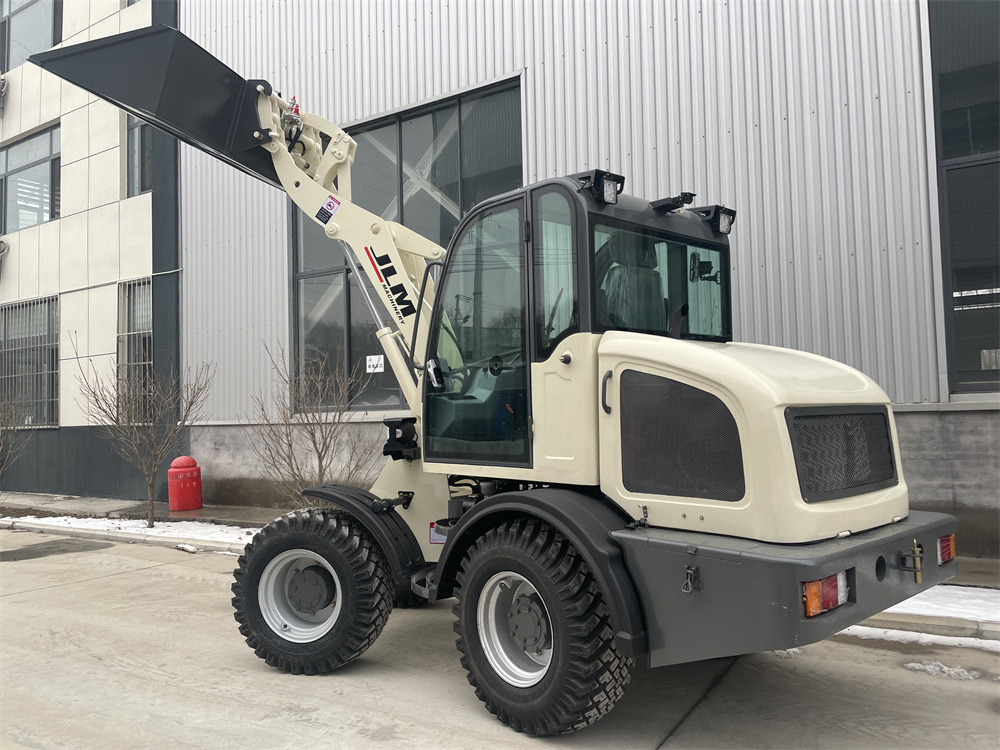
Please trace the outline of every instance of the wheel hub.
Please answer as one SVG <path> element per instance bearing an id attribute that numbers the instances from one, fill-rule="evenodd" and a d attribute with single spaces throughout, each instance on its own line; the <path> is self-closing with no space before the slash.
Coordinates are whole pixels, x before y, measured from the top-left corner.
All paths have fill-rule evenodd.
<path id="1" fill-rule="evenodd" d="M 288 583 L 288 602 L 298 612 L 313 615 L 318 611 L 327 607 L 332 603 L 336 588 L 332 575 L 324 568 L 318 565 L 313 565 L 303 569 L 293 571 Z"/>
<path id="2" fill-rule="evenodd" d="M 476 614 L 479 638 L 485 656 L 497 676 L 514 687 L 525 688 L 538 684 L 548 672 L 553 652 L 553 633 L 551 623 L 543 598 L 527 578 L 513 571 L 505 571 L 493 575 L 483 586 L 478 600 Z"/>
<path id="3" fill-rule="evenodd" d="M 529 595 L 521 595 L 516 598 L 508 614 L 510 628 L 509 633 L 516 643 L 525 651 L 539 651 L 550 645 L 548 622 L 545 616 L 545 610 L 536 592 Z"/>

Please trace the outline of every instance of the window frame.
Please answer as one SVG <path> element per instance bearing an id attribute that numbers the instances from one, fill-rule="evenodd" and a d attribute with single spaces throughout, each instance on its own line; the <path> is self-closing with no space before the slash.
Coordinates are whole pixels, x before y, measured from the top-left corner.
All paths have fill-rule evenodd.
<path id="1" fill-rule="evenodd" d="M 459 123 L 456 136 L 459 145 L 457 156 L 459 189 L 458 202 L 460 210 L 464 199 L 462 165 L 462 102 L 514 90 L 520 94 L 522 87 L 520 75 L 472 89 L 387 116 L 356 124 L 345 129 L 354 137 L 389 126 L 395 127 L 395 168 L 396 215 L 391 221 L 405 225 L 403 192 L 406 181 L 403 166 L 403 123 L 454 106 Z M 343 274 L 345 293 L 344 336 L 342 344 L 344 353 L 342 367 L 345 377 L 349 377 L 352 358 L 352 320 L 351 309 L 356 300 L 354 296 L 360 290 L 352 289 L 355 281 L 359 284 L 367 283 L 365 276 L 354 280 L 351 267 L 346 258 L 339 264 L 305 270 L 301 270 L 302 238 L 300 221 L 311 221 L 289 198 L 290 250 L 289 268 L 291 284 L 290 313 L 293 368 L 299 368 L 303 361 L 300 349 L 302 304 L 300 285 L 303 280 L 323 278 Z M 407 408 L 405 397 L 397 382 L 398 405 L 361 403 L 352 402 L 351 411 L 401 411 Z M 457 218 L 451 239 L 442 239 L 441 245 L 448 246 L 475 207 L 470 207 L 468 211 Z M 522 136 L 519 155 L 522 173 L 518 179 L 523 184 L 524 144 Z M 298 411 L 295 394 L 290 394 L 294 410 Z M 523 114 L 523 103 L 519 98 L 518 107 Z M 519 127 L 523 135 L 523 125 L 519 119 Z"/>
<path id="2" fill-rule="evenodd" d="M 152 399 L 153 359 L 152 290 L 152 278 L 147 276 L 143 278 L 118 282 L 118 310 L 116 370 L 119 396 L 118 407 L 120 416 L 123 407 L 122 396 L 122 384 L 137 374 L 144 382 L 144 398 L 139 407 L 138 418 L 134 420 L 128 419 L 129 415 L 123 421 L 135 424 L 147 424 L 152 421 L 153 413 Z M 149 327 L 133 328 L 130 313 L 135 296 L 139 289 L 148 289 L 146 318 Z M 137 350 L 134 344 L 138 340 L 140 357 L 135 361 L 131 354 Z"/>
<path id="3" fill-rule="evenodd" d="M 2 0 L 0 7 L 0 64 L 3 72 L 8 72 L 12 69 L 10 65 L 11 33 L 12 19 L 43 0 L 27 0 L 20 6 L 14 10 L 10 10 L 10 0 Z M 56 46 L 62 42 L 63 10 L 63 0 L 53 0 L 51 32 L 52 30 L 52 44 L 47 48 L 35 50 L 30 54 L 41 52 Z"/>
<path id="4" fill-rule="evenodd" d="M 957 343 L 958 334 L 955 324 L 955 291 L 948 188 L 948 173 L 953 170 L 995 164 L 1000 170 L 1000 150 L 989 152 L 967 154 L 945 159 L 943 138 L 941 76 L 937 61 L 944 52 L 935 44 L 934 11 L 928 13 L 931 66 L 931 89 L 933 100 L 934 152 L 938 192 L 939 233 L 941 252 L 941 286 L 947 371 L 948 379 L 947 385 L 948 393 L 952 395 L 994 393 L 1000 390 L 1000 381 L 984 382 L 959 382 Z"/>
<path id="5" fill-rule="evenodd" d="M 0 170 L 0 234 L 6 234 L 40 225 L 60 218 L 61 164 L 61 150 L 60 125 L 24 136 L 0 149 L 0 160 L 4 166 Z M 50 164 L 49 171 L 50 201 L 48 218 L 37 223 L 11 230 L 7 225 L 7 203 L 9 178 L 45 163 Z M 7 155 L 10 149 L 28 140 L 38 137 L 42 135 L 49 135 L 49 153 L 44 157 L 22 165 L 13 170 L 7 170 Z"/>
<path id="6" fill-rule="evenodd" d="M 362 122 L 345 129 L 356 141 L 360 135 L 392 125 L 396 128 L 396 162 L 397 206 L 396 217 L 391 220 L 406 226 L 404 202 L 402 198 L 406 180 L 403 165 L 403 123 L 455 106 L 458 119 L 457 135 L 458 193 L 457 202 L 460 212 L 465 204 L 465 192 L 462 168 L 464 154 L 462 128 L 462 106 L 464 102 L 502 93 L 512 90 L 522 91 L 521 80 L 519 76 L 475 88 L 384 117 Z M 465 218 L 477 206 L 473 205 L 463 214 L 458 217 L 450 238 L 442 238 L 441 246 L 448 247 Z M 515 190 L 523 188 L 524 140 L 521 144 L 522 184 L 510 190 Z M 496 193 L 491 199 L 503 193 Z"/>
<path id="7" fill-rule="evenodd" d="M 8 384 L 14 384 L 15 390 L 19 381 L 27 381 L 28 389 L 32 391 L 32 398 L 24 402 L 30 404 L 32 418 L 39 413 L 45 413 L 46 421 L 26 423 L 14 429 L 28 429 L 59 428 L 59 295 L 52 296 L 18 301 L 0 305 L 0 398 L 6 398 Z M 43 308 L 46 321 L 46 332 L 23 336 L 13 340 L 45 339 L 25 345 L 10 346 L 8 342 L 12 340 L 6 333 L 17 311 L 24 311 L 36 306 Z M 14 372 L 8 363 L 19 355 L 37 358 L 38 363 L 49 363 L 49 368 L 41 367 L 27 374 Z M 49 397 L 38 398 L 40 393 Z"/>
<path id="8" fill-rule="evenodd" d="M 152 151 L 153 129 L 152 125 L 130 114 L 126 114 L 126 198 L 131 198 L 151 191 L 153 186 L 152 168 Z M 136 137 L 138 140 L 136 158 L 138 162 L 133 162 L 133 141 Z M 133 171 L 137 171 L 138 185 L 134 180 Z"/>

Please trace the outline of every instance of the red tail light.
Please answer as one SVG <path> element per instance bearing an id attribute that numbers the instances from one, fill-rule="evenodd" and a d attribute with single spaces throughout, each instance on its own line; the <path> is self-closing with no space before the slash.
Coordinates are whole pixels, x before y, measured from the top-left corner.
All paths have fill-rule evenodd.
<path id="1" fill-rule="evenodd" d="M 846 571 L 819 580 L 803 583 L 803 592 L 807 617 L 813 617 L 835 608 L 846 602 L 848 598 L 848 589 Z"/>
<path id="2" fill-rule="evenodd" d="M 938 564 L 942 565 L 954 559 L 955 555 L 955 534 L 953 533 L 941 537 L 937 541 L 937 550 Z"/>

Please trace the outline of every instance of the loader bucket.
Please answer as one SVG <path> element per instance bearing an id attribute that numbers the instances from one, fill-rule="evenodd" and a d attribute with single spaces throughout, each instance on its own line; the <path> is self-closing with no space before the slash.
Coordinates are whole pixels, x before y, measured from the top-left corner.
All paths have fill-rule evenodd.
<path id="1" fill-rule="evenodd" d="M 175 28 L 159 25 L 32 55 L 29 60 L 51 73 L 107 101 L 191 145 L 245 172 L 280 187 L 269 152 L 259 147 L 269 139 L 259 124 L 256 107 L 258 98 L 257 85 L 262 83 L 269 94 L 270 86 L 264 81 L 247 81 Z M 254 131 L 264 133 L 263 141 L 255 140 Z"/>

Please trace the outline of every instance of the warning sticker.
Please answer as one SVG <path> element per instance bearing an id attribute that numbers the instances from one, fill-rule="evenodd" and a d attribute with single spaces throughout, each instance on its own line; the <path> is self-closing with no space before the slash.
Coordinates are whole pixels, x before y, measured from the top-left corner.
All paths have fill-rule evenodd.
<path id="1" fill-rule="evenodd" d="M 324 225 L 328 223 L 340 205 L 340 201 L 330 194 L 323 205 L 316 214 L 316 218 Z"/>
<path id="2" fill-rule="evenodd" d="M 444 544 L 446 541 L 446 535 L 438 533 L 436 529 L 436 525 L 433 521 L 430 524 L 430 538 L 429 540 L 431 544 Z"/>

